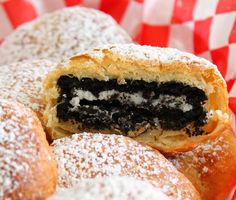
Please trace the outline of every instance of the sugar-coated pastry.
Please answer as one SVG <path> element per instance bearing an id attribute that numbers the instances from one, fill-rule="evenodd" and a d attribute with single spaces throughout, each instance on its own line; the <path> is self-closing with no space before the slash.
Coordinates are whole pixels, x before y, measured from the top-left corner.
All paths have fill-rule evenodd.
<path id="1" fill-rule="evenodd" d="M 216 66 L 206 60 L 187 53 L 181 52 L 175 49 L 144 46 L 130 44 L 110 45 L 101 49 L 97 49 L 71 58 L 66 67 L 59 67 L 48 76 L 44 85 L 45 93 L 46 109 L 44 117 L 53 138 L 59 138 L 72 133 L 85 131 L 107 133 L 113 133 L 125 135 L 165 152 L 172 152 L 186 151 L 193 148 L 201 142 L 210 138 L 214 138 L 222 132 L 228 122 L 228 105 L 226 85 Z"/>
<path id="2" fill-rule="evenodd" d="M 52 195 L 56 187 L 57 169 L 50 147 L 46 140 L 45 134 L 40 122 L 36 116 L 32 111 L 21 104 L 5 100 L 0 100 L 0 200 L 18 200 L 22 199 L 27 200 L 43 200 Z"/>
<path id="3" fill-rule="evenodd" d="M 179 154 L 173 157 L 168 157 L 168 158 L 178 170 L 184 174 L 193 184 L 200 193 L 203 200 L 225 200 L 234 186 L 236 185 L 236 137 L 232 134 L 232 130 L 228 129 L 220 136 L 214 140 L 211 140 L 201 144 L 198 147 L 191 151 Z"/>
<path id="4" fill-rule="evenodd" d="M 71 188 L 67 189 L 63 189 L 59 190 L 56 194 L 52 196 L 49 200 L 81 200 L 79 199 L 88 200 L 146 200 L 171 200 L 171 198 L 167 197 L 162 191 L 154 187 L 153 185 L 146 181 L 137 180 L 133 178 L 127 177 L 105 177 L 101 178 L 91 179 L 86 179 L 82 180 L 75 186 Z"/>
<path id="5" fill-rule="evenodd" d="M 112 17 L 100 11 L 94 9 L 79 7 L 69 7 L 71 8 L 66 8 L 47 14 L 19 27 L 9 36 L 5 39 L 0 47 L 0 65 L 31 59 L 49 59 L 57 62 L 65 59 L 66 58 L 89 49 L 106 44 L 121 43 L 130 43 L 133 41 L 130 37 L 112 18 Z"/>
<path id="6" fill-rule="evenodd" d="M 130 138 L 119 135 L 96 134 L 90 133 L 82 133 L 80 134 L 75 134 L 71 136 L 55 140 L 52 144 L 52 148 L 58 165 L 58 186 L 62 188 L 66 188 L 74 186 L 79 183 L 83 179 L 87 179 L 100 177 L 123 176 L 128 176 L 143 180 L 148 180 L 155 186 L 168 196 L 177 199 L 199 199 L 199 195 L 188 179 L 175 169 L 173 165 L 167 160 L 156 150 L 148 146 L 144 146 Z"/>
<path id="7" fill-rule="evenodd" d="M 38 116 L 42 122 L 42 117 L 44 109 L 44 105 L 42 101 L 43 91 L 42 89 L 43 81 L 48 73 L 55 68 L 57 64 L 53 62 L 46 60 L 34 60 L 32 61 L 26 61 L 14 63 L 8 65 L 4 65 L 0 67 L 0 98 L 9 99 L 19 102 L 30 108 L 36 112 Z"/>

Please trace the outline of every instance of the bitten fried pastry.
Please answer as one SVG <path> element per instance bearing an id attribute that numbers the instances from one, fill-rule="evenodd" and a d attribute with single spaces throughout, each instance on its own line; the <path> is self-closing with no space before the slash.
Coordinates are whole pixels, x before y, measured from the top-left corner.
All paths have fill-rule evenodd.
<path id="1" fill-rule="evenodd" d="M 55 140 L 51 145 L 58 165 L 58 186 L 61 188 L 68 188 L 74 186 L 79 183 L 82 179 L 86 179 L 102 177 L 123 176 L 127 176 L 143 180 L 150 181 L 154 186 L 158 188 L 166 195 L 174 199 L 199 199 L 199 195 L 188 179 L 175 169 L 173 165 L 167 160 L 156 150 L 148 146 L 144 146 L 130 138 L 119 135 L 110 135 L 87 133 L 82 133 L 80 134 L 75 134 L 71 136 Z"/>
<path id="2" fill-rule="evenodd" d="M 53 160 L 53 156 L 50 147 L 46 140 L 45 134 L 39 120 L 32 111 L 21 104 L 5 100 L 0 100 L 0 199 L 5 200 L 9 199 L 16 200 L 22 199 L 27 200 L 43 200 L 54 193 L 56 185 L 57 170 L 55 161 Z"/>
<path id="3" fill-rule="evenodd" d="M 56 194 L 52 196 L 49 200 L 77 200 L 81 199 L 86 200 L 145 200 L 172 200 L 168 197 L 162 192 L 147 181 L 143 181 L 137 180 L 133 178 L 127 177 L 104 177 L 102 178 L 90 179 L 86 179 L 82 180 L 75 186 L 69 189 L 59 190 Z"/>
<path id="4" fill-rule="evenodd" d="M 104 44 L 123 43 L 130 43 L 133 41 L 130 37 L 112 18 L 112 17 L 100 11 L 93 9 L 75 6 L 75 7 L 66 8 L 46 14 L 30 22 L 20 26 L 4 40 L 0 47 L 0 65 L 31 59 L 49 59 L 53 61 L 59 62 L 68 57 L 92 48 L 99 47 Z"/>
<path id="5" fill-rule="evenodd" d="M 7 99 L 11 99 L 21 103 L 35 111 L 42 122 L 43 112 L 45 107 L 42 101 L 43 91 L 43 81 L 48 73 L 54 69 L 55 69 L 57 64 L 53 62 L 46 60 L 35 60 L 29 61 L 19 62 L 1 66 L 0 71 L 0 98 Z"/>
<path id="6" fill-rule="evenodd" d="M 179 154 L 173 157 L 167 157 L 179 171 L 183 173 L 193 184 L 200 193 L 203 200 L 225 200 L 234 186 L 236 185 L 236 139 L 231 129 L 228 129 L 220 136 L 214 140 L 210 140 L 204 143 L 199 145 L 198 147 L 191 151 Z"/>
<path id="7" fill-rule="evenodd" d="M 65 67 L 59 67 L 48 76 L 44 84 L 46 107 L 44 118 L 48 128 L 51 129 L 52 138 L 59 138 L 77 132 L 85 131 L 122 134 L 149 145 L 162 151 L 171 153 L 190 150 L 206 139 L 213 138 L 220 134 L 225 128 L 224 124 L 228 122 L 228 105 L 226 85 L 216 66 L 206 60 L 187 53 L 181 52 L 175 49 L 146 46 L 131 44 L 109 45 L 101 49 L 96 49 L 71 58 L 70 63 Z"/>

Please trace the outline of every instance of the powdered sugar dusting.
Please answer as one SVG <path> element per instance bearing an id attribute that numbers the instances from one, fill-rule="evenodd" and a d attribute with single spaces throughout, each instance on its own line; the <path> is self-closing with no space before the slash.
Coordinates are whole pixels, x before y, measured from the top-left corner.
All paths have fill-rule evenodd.
<path id="1" fill-rule="evenodd" d="M 184 166 L 187 164 L 182 162 L 188 159 L 187 168 L 196 168 L 196 166 L 199 170 L 198 169 L 199 176 L 206 174 L 209 170 L 207 166 L 206 165 L 212 164 L 215 162 L 220 160 L 223 155 L 227 155 L 227 148 L 229 147 L 229 143 L 223 139 L 222 135 L 215 140 L 212 140 L 205 143 L 203 143 L 196 147 L 194 150 L 176 155 L 174 158 L 168 158 L 173 164 L 177 169 L 181 169 Z"/>
<path id="2" fill-rule="evenodd" d="M 204 68 L 210 68 L 214 69 L 217 74 L 222 77 L 218 70 L 216 65 L 213 64 L 207 60 L 203 58 L 198 57 L 190 53 L 180 51 L 176 49 L 172 48 L 166 48 L 154 47 L 145 45 L 129 44 L 116 44 L 110 45 L 105 46 L 101 49 L 94 49 L 93 51 L 89 51 L 83 54 L 88 54 L 92 59 L 102 60 L 107 52 L 112 53 L 109 56 L 115 60 L 118 59 L 124 62 L 133 62 L 133 60 L 141 64 L 146 62 L 150 63 L 150 67 L 158 65 L 175 63 L 180 62 L 189 65 L 193 64 L 196 66 Z M 175 67 L 175 65 L 172 66 Z"/>
<path id="3" fill-rule="evenodd" d="M 52 147 L 58 163 L 59 173 L 59 178 L 58 183 L 59 187 L 70 187 L 76 185 L 82 179 L 107 176 L 128 176 L 140 179 L 148 179 L 163 192 L 167 195 L 175 198 L 176 199 L 193 199 L 193 191 L 189 191 L 188 187 L 190 182 L 186 179 L 180 179 L 179 173 L 177 171 L 163 156 L 151 148 L 140 144 L 128 138 L 118 135 L 107 135 L 83 133 L 81 134 L 75 134 L 68 138 L 64 138 L 53 141 Z"/>
<path id="4" fill-rule="evenodd" d="M 109 178 L 103 178 L 89 179 L 81 180 L 75 187 L 68 189 L 63 190 L 63 189 L 59 190 L 54 196 L 49 199 L 52 200 L 63 200 L 67 199 L 74 200 L 80 199 L 87 200 L 97 199 L 99 200 L 103 199 L 103 200 L 107 199 L 112 200 L 157 200 L 157 199 L 164 200 L 171 200 L 166 195 L 156 188 L 149 183 L 145 181 L 136 180 L 136 179 L 128 177 L 113 177 Z"/>
<path id="5" fill-rule="evenodd" d="M 1 55 L 0 65 L 28 59 L 50 58 L 50 60 L 60 61 L 66 58 L 82 52 L 86 50 L 106 44 L 121 43 L 130 43 L 132 40 L 124 30 L 120 28 L 116 22 L 108 15 L 99 11 L 93 9 L 77 7 L 65 8 L 45 15 L 25 25 L 19 27 L 5 40 L 0 48 L 0 57 Z"/>
<path id="6" fill-rule="evenodd" d="M 153 47 L 144 45 L 144 46 L 132 44 L 123 45 L 117 44 L 119 45 L 114 45 L 109 47 L 109 50 L 114 54 L 119 57 L 122 57 L 122 59 L 137 59 L 141 61 L 145 61 L 147 60 L 151 62 L 159 62 L 164 64 L 174 62 L 193 63 L 202 67 L 207 66 L 217 69 L 217 67 L 205 59 L 195 56 L 192 54 L 185 52 L 183 52 L 173 48 L 167 48 Z"/>
<path id="7" fill-rule="evenodd" d="M 10 195 L 19 189 L 22 185 L 27 184 L 29 176 L 32 176 L 31 171 L 29 167 L 30 163 L 35 162 L 38 158 L 37 145 L 37 141 L 34 134 L 32 134 L 33 119 L 30 115 L 30 110 L 20 105 L 3 100 L 0 100 L 0 199 L 5 199 L 9 195 Z M 22 194 L 19 192 L 17 192 L 18 197 L 20 198 Z"/>
<path id="8" fill-rule="evenodd" d="M 14 63 L 9 65 L 5 65 L 1 66 L 0 71 L 0 97 L 6 99 L 11 99 L 19 102 L 29 107 L 35 111 L 42 111 L 44 107 L 41 99 L 43 92 L 42 83 L 47 74 L 56 67 L 56 64 L 50 61 L 44 60 L 36 60 L 34 61 L 27 61 Z"/>

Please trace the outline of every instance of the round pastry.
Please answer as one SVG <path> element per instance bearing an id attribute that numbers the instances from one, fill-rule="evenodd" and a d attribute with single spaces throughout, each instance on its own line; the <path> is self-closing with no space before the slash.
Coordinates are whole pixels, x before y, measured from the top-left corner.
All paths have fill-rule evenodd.
<path id="1" fill-rule="evenodd" d="M 58 186 L 62 188 L 66 188 L 74 186 L 79 183 L 83 179 L 87 179 L 100 177 L 121 176 L 128 176 L 143 180 L 148 180 L 155 186 L 168 196 L 177 199 L 199 199 L 199 195 L 188 179 L 187 179 L 173 167 L 173 165 L 161 155 L 158 151 L 147 146 L 144 146 L 133 140 L 127 137 L 116 135 L 108 135 L 88 133 L 84 133 L 80 134 L 75 134 L 71 136 L 55 140 L 52 144 L 52 148 L 55 155 L 58 166 Z"/>
<path id="2" fill-rule="evenodd" d="M 0 98 L 7 99 L 11 99 L 15 101 L 19 102 L 30 108 L 37 113 L 38 117 L 43 121 L 42 119 L 44 108 L 45 107 L 42 101 L 43 91 L 42 87 L 43 83 L 42 83 L 49 71 L 53 70 L 56 66 L 56 63 L 46 60 L 35 60 L 33 61 L 29 61 L 19 62 L 1 66 L 0 75 Z"/>
<path id="3" fill-rule="evenodd" d="M 229 127 L 222 135 L 215 139 L 207 141 L 201 144 L 196 148 L 194 150 L 183 153 L 181 153 L 171 157 L 167 157 L 179 171 L 183 173 L 193 184 L 200 193 L 202 199 L 207 200 L 213 200 L 211 199 L 220 200 L 226 199 L 232 189 L 236 184 L 236 139 L 231 129 Z"/>
<path id="4" fill-rule="evenodd" d="M 131 137 L 136 140 L 152 146 L 162 151 L 172 153 L 180 151 L 186 151 L 193 148 L 201 142 L 219 135 L 225 128 L 224 124 L 228 122 L 227 90 L 225 82 L 216 67 L 208 61 L 188 53 L 181 52 L 175 49 L 145 46 L 129 44 L 112 45 L 73 57 L 67 67 L 59 67 L 48 76 L 44 84 L 46 100 L 45 121 L 49 129 L 53 129 L 52 138 L 64 137 L 66 133 L 74 133 L 83 131 L 120 134 Z"/>
<path id="5" fill-rule="evenodd" d="M 39 120 L 31 110 L 18 103 L 5 100 L 0 100 L 0 199 L 10 199 L 15 200 L 22 199 L 26 200 L 39 199 L 44 199 L 53 194 L 56 186 L 57 170 L 55 161 L 53 159 L 51 150 L 46 140 L 45 134 Z"/>
<path id="6" fill-rule="evenodd" d="M 94 199 L 103 200 L 144 200 L 172 200 L 168 197 L 158 189 L 148 182 L 144 181 L 137 180 L 133 178 L 127 177 L 104 177 L 106 178 L 87 179 L 81 180 L 77 185 L 73 187 L 68 189 L 60 190 L 53 196 L 48 200 L 66 200 L 64 199 L 72 200 L 76 200 L 80 199 L 87 200 L 96 200 Z"/>
<path id="7" fill-rule="evenodd" d="M 92 9 L 79 7 L 73 7 L 69 8 L 65 8 L 45 15 L 31 22 L 21 26 L 14 31 L 11 35 L 5 39 L 0 48 L 0 65 L 7 64 L 28 59 L 49 59 L 55 61 L 62 61 L 63 59 L 92 48 L 106 44 L 121 43 L 131 43 L 132 41 L 129 35 L 108 15 L 100 11 Z"/>

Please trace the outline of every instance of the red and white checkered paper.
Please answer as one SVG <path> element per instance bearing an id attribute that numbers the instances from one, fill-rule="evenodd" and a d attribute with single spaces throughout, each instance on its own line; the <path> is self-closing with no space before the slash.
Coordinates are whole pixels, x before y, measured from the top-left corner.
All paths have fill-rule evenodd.
<path id="1" fill-rule="evenodd" d="M 229 95 L 229 105 L 232 115 L 234 129 L 236 130 L 236 37 L 236 0 L 0 0 L 0 42 L 18 26 L 39 16 L 45 13 L 68 6 L 72 6 L 79 5 L 99 9 L 111 15 L 133 38 L 137 43 L 165 47 L 172 47 L 187 51 L 206 58 L 218 66 L 219 70 L 227 83 Z"/>

